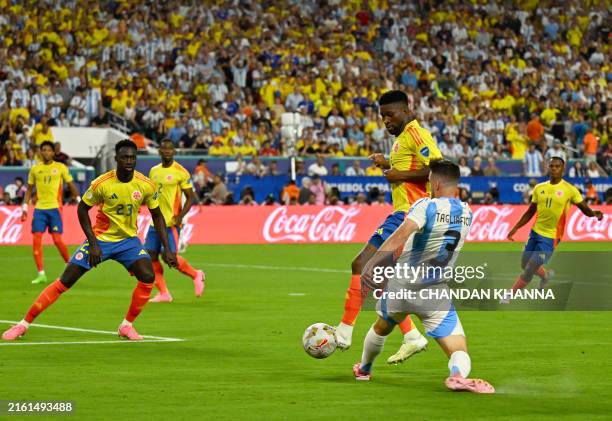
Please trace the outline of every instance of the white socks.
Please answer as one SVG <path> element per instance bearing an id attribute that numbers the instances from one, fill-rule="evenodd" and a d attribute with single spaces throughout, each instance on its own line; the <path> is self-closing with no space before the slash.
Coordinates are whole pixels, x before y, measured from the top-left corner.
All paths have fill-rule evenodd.
<path id="1" fill-rule="evenodd" d="M 31 323 L 29 323 L 23 319 L 17 324 L 23 325 L 24 327 L 29 328 L 30 324 Z"/>
<path id="2" fill-rule="evenodd" d="M 386 336 L 381 336 L 376 333 L 375 332 L 373 327 L 371 327 L 368 332 L 365 338 L 364 343 L 364 347 L 361 362 L 361 369 L 366 372 L 370 372 L 372 364 L 377 356 L 380 354 L 384 346 L 386 340 Z"/>
<path id="3" fill-rule="evenodd" d="M 417 340 L 421 338 L 422 336 L 418 329 L 415 327 L 404 335 L 404 343 L 405 343 Z"/>
<path id="4" fill-rule="evenodd" d="M 132 323 L 128 321 L 125 318 L 121 324 L 121 326 L 132 326 Z"/>
<path id="5" fill-rule="evenodd" d="M 451 376 L 458 374 L 462 376 L 463 378 L 467 378 L 471 370 L 471 361 L 469 356 L 466 352 L 462 351 L 456 351 L 451 354 L 448 364 Z"/>

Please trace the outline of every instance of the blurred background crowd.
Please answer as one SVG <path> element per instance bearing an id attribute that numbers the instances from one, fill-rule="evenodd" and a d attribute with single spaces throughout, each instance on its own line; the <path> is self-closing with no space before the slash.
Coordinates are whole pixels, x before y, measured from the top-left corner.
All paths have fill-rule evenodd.
<path id="1" fill-rule="evenodd" d="M 36 160 L 36 145 L 54 138 L 50 127 L 105 127 L 118 120 L 128 131 L 156 141 L 166 136 L 186 152 L 201 155 L 246 159 L 245 172 L 265 176 L 255 158 L 275 156 L 366 157 L 374 152 L 388 152 L 390 140 L 377 114 L 376 98 L 387 89 L 405 90 L 421 124 L 432 132 L 445 156 L 460 162 L 463 176 L 497 175 L 496 160 L 522 160 L 524 175 L 536 177 L 545 174 L 545 159 L 556 154 L 566 157 L 575 176 L 600 177 L 612 173 L 611 113 L 612 109 L 610 29 L 612 25 L 607 1 L 387 1 L 293 0 L 277 1 L 110 1 L 64 0 L 16 1 L 0 0 L 0 163 L 5 166 L 32 165 Z M 300 115 L 299 137 L 289 140 L 281 128 L 281 116 L 289 111 Z M 375 171 L 359 164 L 338 169 L 341 174 Z"/>

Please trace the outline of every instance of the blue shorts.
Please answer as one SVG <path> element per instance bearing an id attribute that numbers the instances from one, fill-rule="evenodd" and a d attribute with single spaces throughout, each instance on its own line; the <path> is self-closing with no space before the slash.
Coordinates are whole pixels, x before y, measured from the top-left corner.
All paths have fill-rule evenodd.
<path id="1" fill-rule="evenodd" d="M 160 253 L 163 248 L 161 240 L 154 227 L 150 226 L 146 236 L 144 246 L 145 250 L 149 250 Z M 177 254 L 178 248 L 178 242 L 180 231 L 179 227 L 173 226 L 175 227 L 167 227 L 167 233 L 170 250 L 173 254 Z"/>
<path id="2" fill-rule="evenodd" d="M 99 246 L 102 254 L 102 261 L 111 260 L 117 261 L 129 270 L 133 263 L 143 258 L 150 259 L 150 257 L 143 247 L 138 237 L 132 237 L 116 242 L 110 242 L 98 241 Z M 70 260 L 70 263 L 80 266 L 88 270 L 91 269 L 88 259 L 89 251 L 89 244 L 87 240 L 75 251 Z"/>
<path id="3" fill-rule="evenodd" d="M 377 249 L 381 248 L 380 247 L 403 222 L 405 219 L 406 212 L 401 211 L 390 214 L 374 233 L 369 240 L 368 243 L 372 245 Z"/>
<path id="4" fill-rule="evenodd" d="M 61 215 L 59 208 L 48 209 L 47 210 L 35 209 L 33 215 L 31 233 L 44 233 L 46 230 L 50 233 L 63 233 L 63 227 Z"/>
<path id="5" fill-rule="evenodd" d="M 538 267 L 543 264 L 547 263 L 552 256 L 556 245 L 554 239 L 542 236 L 531 229 L 528 241 L 525 246 L 522 256 L 521 262 L 523 269 L 527 264 L 529 260 L 533 261 Z"/>

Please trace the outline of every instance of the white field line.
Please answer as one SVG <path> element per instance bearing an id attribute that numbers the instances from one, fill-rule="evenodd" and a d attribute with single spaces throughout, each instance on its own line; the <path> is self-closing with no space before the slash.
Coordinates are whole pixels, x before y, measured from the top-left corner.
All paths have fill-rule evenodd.
<path id="1" fill-rule="evenodd" d="M 140 341 L 107 340 L 99 341 L 95 340 L 91 341 L 68 341 L 64 342 L 58 341 L 34 342 L 0 342 L 0 346 L 39 345 L 50 345 L 73 344 L 108 344 L 131 343 L 162 342 L 181 342 L 185 339 L 163 337 L 147 335 L 141 335 L 144 339 Z M 39 324 L 32 324 L 29 326 L 42 328 L 76 332 L 82 332 L 109 335 L 117 335 L 117 331 L 107 331 L 70 327 Z M 13 324 L 19 323 L 18 321 L 4 320 L 0 320 L 0 323 Z"/>

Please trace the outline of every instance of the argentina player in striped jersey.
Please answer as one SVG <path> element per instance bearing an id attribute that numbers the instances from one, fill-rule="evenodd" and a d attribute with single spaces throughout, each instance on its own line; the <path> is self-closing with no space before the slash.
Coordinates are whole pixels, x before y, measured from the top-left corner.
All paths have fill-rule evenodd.
<path id="1" fill-rule="evenodd" d="M 448 289 L 445 277 L 433 275 L 429 273 L 445 273 L 445 270 L 433 271 L 421 271 L 417 277 L 402 277 L 399 272 L 391 276 L 384 287 L 384 294 L 376 294 L 378 319 L 366 334 L 361 362 L 354 365 L 353 372 L 357 380 L 370 380 L 373 361 L 382 351 L 386 339 L 397 323 L 403 320 L 407 314 L 414 314 L 420 318 L 427 334 L 435 339 L 449 358 L 448 366 L 450 373 L 444 384 L 451 390 L 463 390 L 478 393 L 494 393 L 494 387 L 484 380 L 468 378 L 471 368 L 464 331 L 452 301 L 446 294 L 438 293 Z M 387 266 L 390 257 L 404 248 L 396 263 L 410 267 L 452 268 L 468 234 L 472 219 L 472 213 L 468 205 L 455 197 L 460 176 L 459 166 L 447 160 L 430 161 L 430 179 L 432 198 L 419 199 L 410 209 L 404 222 L 382 245 L 378 253 L 369 262 L 363 272 L 363 290 L 379 289 L 384 285 L 378 284 L 375 275 L 380 267 Z M 423 294 L 408 294 L 404 291 L 416 291 L 425 289 L 438 290 L 433 296 L 444 298 L 429 300 L 420 298 Z"/>

